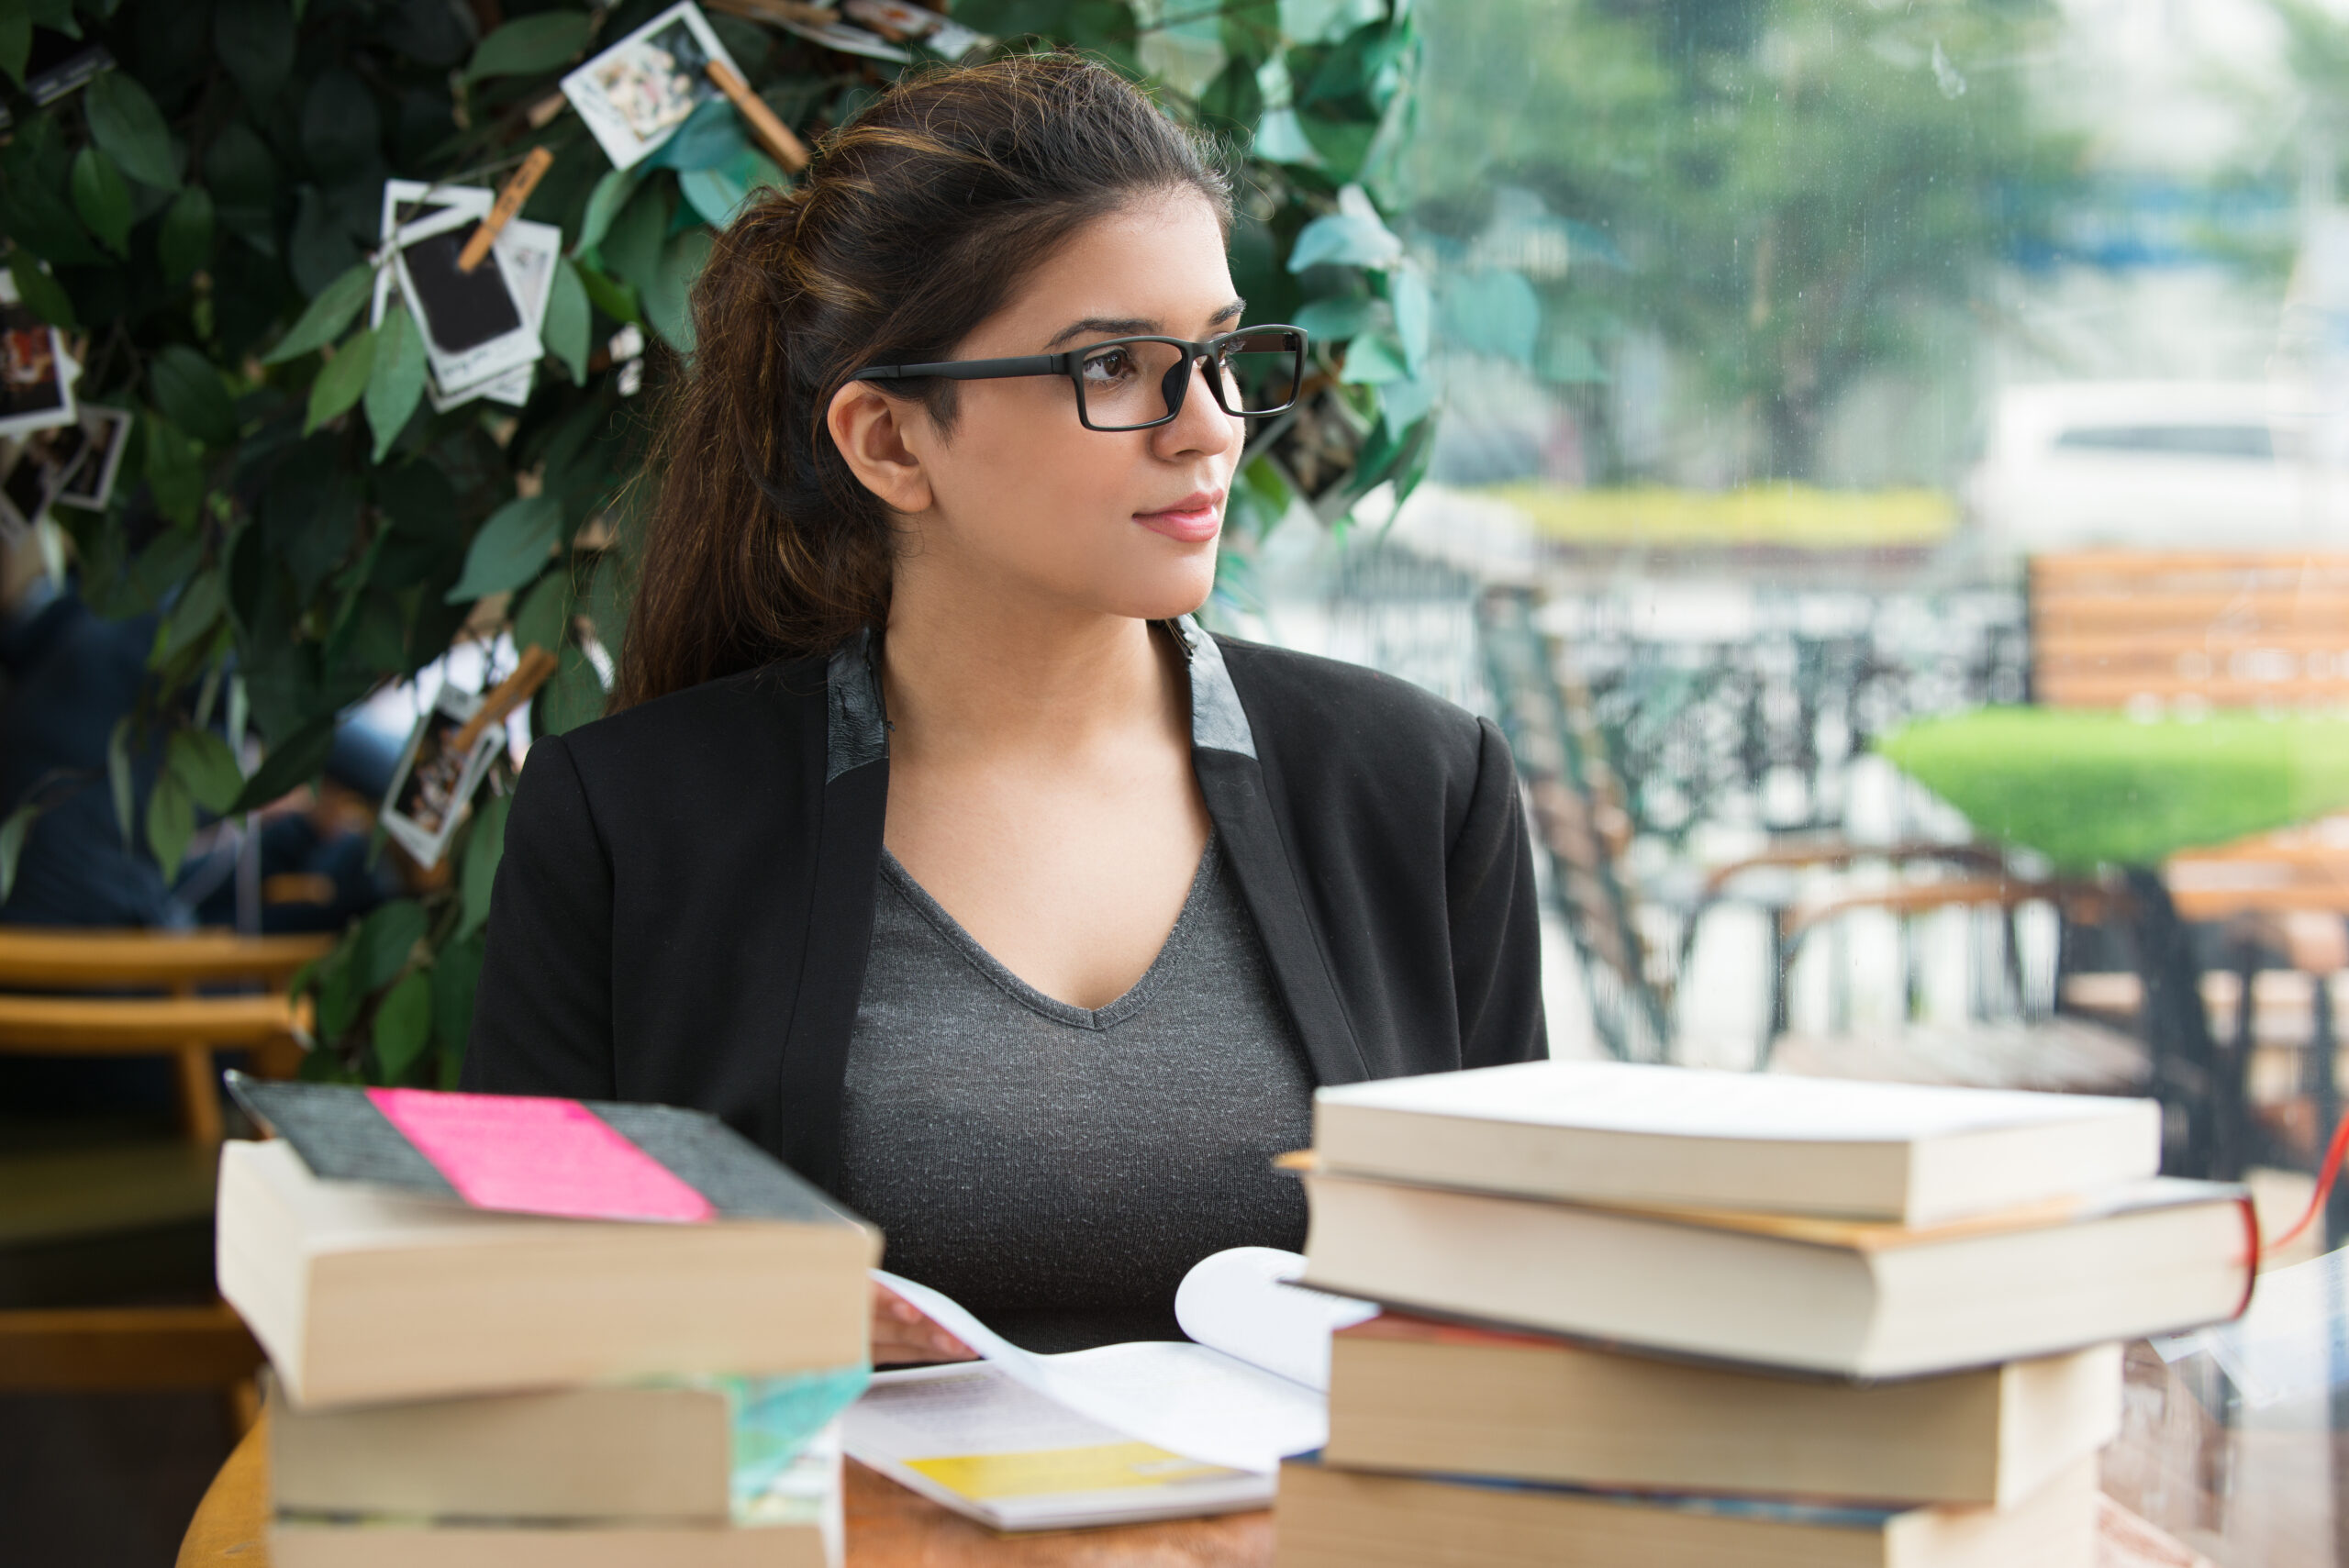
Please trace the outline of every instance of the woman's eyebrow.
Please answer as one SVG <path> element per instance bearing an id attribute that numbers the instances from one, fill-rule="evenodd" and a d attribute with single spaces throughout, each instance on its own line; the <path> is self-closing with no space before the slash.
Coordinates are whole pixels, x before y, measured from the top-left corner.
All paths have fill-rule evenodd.
<path id="1" fill-rule="evenodd" d="M 1093 318 L 1080 320 L 1068 326 L 1048 341 L 1046 350 L 1056 349 L 1080 336 L 1107 337 L 1160 335 L 1163 331 L 1161 322 L 1147 318 Z M 1237 320 L 1245 309 L 1245 301 L 1236 298 L 1208 318 L 1208 325 L 1212 328 Z"/>

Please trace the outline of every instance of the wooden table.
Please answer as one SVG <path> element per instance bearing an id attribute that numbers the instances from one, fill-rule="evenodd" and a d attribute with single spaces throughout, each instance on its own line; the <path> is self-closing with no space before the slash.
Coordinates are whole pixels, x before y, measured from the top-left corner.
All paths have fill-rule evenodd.
<path id="1" fill-rule="evenodd" d="M 2349 1558 L 2335 1552 L 2336 1535 L 2349 1547 L 2349 1522 L 2331 1516 L 2331 1471 L 2349 1463 L 2349 1447 L 2323 1431 L 2222 1430 L 2146 1344 L 2130 1347 L 2122 1436 L 2104 1455 L 2098 1568 L 2328 1568 Z M 1215 1518 L 1013 1536 L 986 1531 L 850 1461 L 845 1496 L 849 1568 L 971 1568 L 1018 1563 L 1022 1568 L 1271 1568 L 1275 1550 L 1271 1512 L 1259 1510 Z M 197 1510 L 178 1556 L 178 1568 L 268 1568 L 265 1429 L 258 1424 L 226 1462 Z"/>
<path id="2" fill-rule="evenodd" d="M 969 1568 L 1013 1564 L 1027 1568 L 1265 1568 L 1272 1561 L 1273 1534 L 1270 1510 L 1154 1524 L 1011 1536 L 996 1534 L 952 1514 L 852 1461 L 846 1464 L 845 1501 L 849 1562 L 855 1568 Z M 197 1509 L 178 1555 L 179 1568 L 268 1568 L 266 1423 L 256 1423 L 223 1466 Z"/>

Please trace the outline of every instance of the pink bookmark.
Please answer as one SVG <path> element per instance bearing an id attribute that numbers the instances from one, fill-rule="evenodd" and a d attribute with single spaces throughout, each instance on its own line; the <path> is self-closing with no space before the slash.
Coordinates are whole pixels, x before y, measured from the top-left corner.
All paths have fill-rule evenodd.
<path id="1" fill-rule="evenodd" d="M 382 1114 L 436 1166 L 465 1200 L 476 1207 L 570 1218 L 676 1221 L 708 1221 L 716 1212 L 707 1198 L 584 1106 L 567 1100 L 371 1087 L 366 1093 Z"/>

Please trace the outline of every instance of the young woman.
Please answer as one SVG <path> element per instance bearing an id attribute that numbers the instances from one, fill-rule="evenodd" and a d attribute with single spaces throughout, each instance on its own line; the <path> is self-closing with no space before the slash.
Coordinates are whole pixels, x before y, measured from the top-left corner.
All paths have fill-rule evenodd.
<path id="1" fill-rule="evenodd" d="M 883 1228 L 891 1268 L 948 1292 L 1018 1341 L 1050 1350 L 1175 1332 L 1171 1296 L 1190 1263 L 1229 1245 L 1301 1246 L 1303 1198 L 1268 1160 L 1308 1142 L 1313 1086 L 1543 1055 L 1531 868 L 1509 754 L 1494 727 L 1399 682 L 1355 668 L 1209 636 L 1187 617 L 1209 594 L 1223 510 L 1253 412 L 1286 405 L 1303 373 L 1303 333 L 1252 327 L 1226 267 L 1230 191 L 1198 145 L 1113 72 L 1049 54 L 923 75 L 894 89 L 829 140 L 799 185 L 748 212 L 720 237 L 694 300 L 700 346 L 660 426 L 658 483 L 613 717 L 535 746 L 508 824 L 463 1081 L 470 1089 L 687 1104 L 717 1113 Z M 959 1349 L 893 1298 L 876 1298 L 876 1360 L 927 1359 Z"/>

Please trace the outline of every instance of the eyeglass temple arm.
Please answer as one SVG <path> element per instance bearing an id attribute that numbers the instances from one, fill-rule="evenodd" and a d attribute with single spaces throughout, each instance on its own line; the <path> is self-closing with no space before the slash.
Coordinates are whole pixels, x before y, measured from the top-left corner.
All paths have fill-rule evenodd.
<path id="1" fill-rule="evenodd" d="M 1041 355 L 1003 359 L 869 367 L 858 373 L 852 380 L 875 381 L 937 377 L 956 380 L 988 379 L 1068 373 L 1067 355 Z"/>

